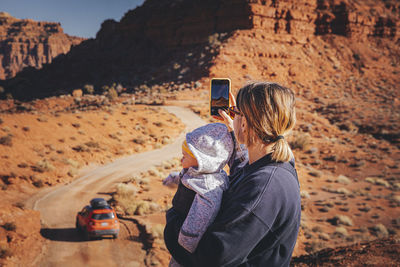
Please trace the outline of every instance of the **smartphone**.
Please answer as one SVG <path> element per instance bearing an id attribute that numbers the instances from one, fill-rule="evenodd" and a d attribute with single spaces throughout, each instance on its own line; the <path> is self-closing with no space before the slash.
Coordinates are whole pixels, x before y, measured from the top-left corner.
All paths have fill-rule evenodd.
<path id="1" fill-rule="evenodd" d="M 221 116 L 219 115 L 218 110 L 220 109 L 227 110 L 229 107 L 229 95 L 231 83 L 230 79 L 226 78 L 215 78 L 211 80 L 210 93 L 210 115 L 215 118 L 218 119 L 223 120 Z"/>

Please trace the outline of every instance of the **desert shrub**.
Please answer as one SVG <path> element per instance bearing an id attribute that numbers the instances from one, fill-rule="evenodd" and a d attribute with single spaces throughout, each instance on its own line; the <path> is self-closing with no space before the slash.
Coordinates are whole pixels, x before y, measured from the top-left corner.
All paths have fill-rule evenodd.
<path id="1" fill-rule="evenodd" d="M 67 175 L 69 175 L 71 177 L 75 177 L 78 173 L 78 169 L 74 168 L 70 168 L 67 173 Z"/>
<path id="2" fill-rule="evenodd" d="M 380 238 L 385 237 L 386 237 L 390 234 L 389 233 L 386 227 L 382 224 L 378 224 L 373 227 L 372 228 L 373 233 L 378 237 Z"/>
<path id="3" fill-rule="evenodd" d="M 85 145 L 91 148 L 100 148 L 100 146 L 98 142 L 90 141 L 88 142 L 86 142 Z"/>
<path id="4" fill-rule="evenodd" d="M 154 125 L 158 127 L 162 127 L 164 124 L 161 122 L 153 122 Z"/>
<path id="5" fill-rule="evenodd" d="M 8 127 L 6 126 L 2 128 L 1 129 L 1 130 L 7 133 L 8 133 L 12 130 Z"/>
<path id="6" fill-rule="evenodd" d="M 108 92 L 110 88 L 108 85 L 103 85 L 101 88 L 103 94 Z"/>
<path id="7" fill-rule="evenodd" d="M 1 246 L 0 247 L 0 259 L 2 259 L 12 256 L 12 253 L 10 249 L 4 246 L 5 247 Z"/>
<path id="8" fill-rule="evenodd" d="M 310 194 L 306 191 L 302 190 L 301 192 L 300 190 L 300 194 L 301 198 L 305 198 L 306 199 L 310 198 Z"/>
<path id="9" fill-rule="evenodd" d="M 44 186 L 43 180 L 39 178 L 36 178 L 32 183 L 35 187 L 40 188 Z"/>
<path id="10" fill-rule="evenodd" d="M 348 207 L 340 207 L 339 210 L 345 212 L 349 211 L 351 209 Z"/>
<path id="11" fill-rule="evenodd" d="M 8 231 L 15 231 L 16 229 L 16 224 L 13 222 L 7 222 L 1 226 L 3 227 L 3 228 Z"/>
<path id="12" fill-rule="evenodd" d="M 53 171 L 55 168 L 50 162 L 45 159 L 42 160 L 37 162 L 35 166 L 34 165 L 34 170 L 42 173 L 48 171 Z"/>
<path id="13" fill-rule="evenodd" d="M 323 243 L 321 242 L 316 241 L 312 241 L 311 243 L 306 244 L 305 248 L 306 252 L 311 254 L 324 248 L 325 247 Z"/>
<path id="14" fill-rule="evenodd" d="M 163 145 L 168 144 L 172 141 L 171 140 L 168 136 L 163 136 L 161 140 L 161 142 Z"/>
<path id="15" fill-rule="evenodd" d="M 164 236 L 164 225 L 160 224 L 155 224 L 149 229 L 149 233 L 153 239 L 163 240 Z"/>
<path id="16" fill-rule="evenodd" d="M 116 100 L 114 99 L 118 98 L 118 94 L 116 90 L 114 88 L 110 88 L 107 93 L 107 97 L 111 100 Z"/>
<path id="17" fill-rule="evenodd" d="M 336 191 L 336 193 L 345 195 L 349 195 L 351 194 L 349 190 L 345 188 L 338 188 Z"/>
<path id="18" fill-rule="evenodd" d="M 150 179 L 148 178 L 142 177 L 139 182 L 140 185 L 149 185 L 150 181 Z"/>
<path id="19" fill-rule="evenodd" d="M 318 238 L 325 241 L 329 241 L 330 239 L 329 235 L 326 233 L 319 233 L 318 236 Z"/>
<path id="20" fill-rule="evenodd" d="M 155 168 L 151 168 L 153 169 L 148 170 L 148 174 L 152 176 L 159 176 L 160 174 L 160 172 Z"/>
<path id="21" fill-rule="evenodd" d="M 1 145 L 10 146 L 11 148 L 12 144 L 12 137 L 10 134 L 2 137 L 0 137 L 0 143 Z"/>
<path id="22" fill-rule="evenodd" d="M 351 182 L 349 178 L 343 175 L 339 175 L 339 176 L 336 181 L 338 183 L 344 184 L 346 185 L 350 183 Z"/>
<path id="23" fill-rule="evenodd" d="M 319 178 L 323 175 L 322 174 L 320 171 L 314 170 L 316 171 L 312 171 L 308 172 L 309 175 L 314 177 Z"/>
<path id="24" fill-rule="evenodd" d="M 79 145 L 72 147 L 73 150 L 77 152 L 90 152 L 90 149 L 87 147 L 83 145 Z"/>
<path id="25" fill-rule="evenodd" d="M 342 237 L 346 237 L 348 236 L 348 232 L 346 228 L 341 226 L 340 227 L 336 227 L 336 228 L 333 234 L 335 236 Z"/>
<path id="26" fill-rule="evenodd" d="M 357 209 L 360 211 L 365 212 L 369 212 L 371 209 L 371 207 L 365 203 L 361 203 L 363 204 L 363 207 Z"/>
<path id="27" fill-rule="evenodd" d="M 383 186 L 387 188 L 391 186 L 390 185 L 389 182 L 385 180 L 380 178 L 376 178 L 375 180 L 375 184 L 378 185 L 379 185 Z"/>
<path id="28" fill-rule="evenodd" d="M 141 137 L 134 138 L 132 141 L 137 144 L 141 145 L 145 144 L 146 140 L 144 137 L 140 136 Z"/>
<path id="29" fill-rule="evenodd" d="M 319 226 L 314 226 L 311 230 L 316 233 L 319 232 L 317 233 L 322 232 L 322 228 Z"/>
<path id="30" fill-rule="evenodd" d="M 135 212 L 135 215 L 144 215 L 150 213 L 151 213 L 150 202 L 146 201 L 139 201 L 137 205 L 137 208 Z"/>
<path id="31" fill-rule="evenodd" d="M 154 149 L 158 149 L 162 148 L 162 144 L 158 143 L 156 143 L 153 145 Z"/>
<path id="32" fill-rule="evenodd" d="M 30 131 L 30 128 L 27 126 L 23 127 L 22 130 L 26 132 Z"/>
<path id="33" fill-rule="evenodd" d="M 14 204 L 16 205 L 15 206 L 21 209 L 25 209 L 25 204 L 22 202 L 18 202 Z"/>
<path id="34" fill-rule="evenodd" d="M 327 220 L 332 224 L 335 225 L 341 225 L 352 226 L 353 224 L 352 220 L 347 216 L 345 215 L 337 215 L 332 218 Z"/>
<path id="35" fill-rule="evenodd" d="M 289 142 L 290 146 L 292 149 L 296 149 L 305 150 L 308 146 L 310 143 L 310 135 L 307 133 L 297 133 L 293 135 L 293 140 L 292 140 Z"/>
<path id="36" fill-rule="evenodd" d="M 75 168 L 79 168 L 79 162 L 76 161 L 72 159 L 68 158 L 64 158 L 63 161 L 63 163 L 70 165 Z"/>
<path id="37" fill-rule="evenodd" d="M 137 188 L 131 185 L 121 183 L 117 185 L 116 191 L 114 195 L 115 195 L 117 199 L 122 199 L 120 198 L 127 199 L 134 198 L 137 192 Z"/>
<path id="38" fill-rule="evenodd" d="M 40 117 L 36 119 L 40 122 L 48 122 L 48 118 L 43 116 Z"/>
<path id="39" fill-rule="evenodd" d="M 390 201 L 396 203 L 394 204 L 400 205 L 400 195 L 393 195 L 390 199 Z"/>
<path id="40" fill-rule="evenodd" d="M 86 94 L 93 94 L 94 92 L 94 86 L 89 84 L 85 84 L 83 87 L 84 90 Z"/>
<path id="41" fill-rule="evenodd" d="M 365 181 L 376 185 L 380 185 L 386 187 L 386 188 L 390 187 L 390 183 L 387 181 L 383 179 L 379 178 L 372 177 L 368 177 L 364 179 L 366 180 Z"/>

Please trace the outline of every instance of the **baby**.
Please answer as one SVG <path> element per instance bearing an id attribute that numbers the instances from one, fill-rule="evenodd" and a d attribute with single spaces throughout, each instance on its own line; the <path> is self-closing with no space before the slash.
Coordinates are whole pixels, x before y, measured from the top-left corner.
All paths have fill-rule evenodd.
<path id="1" fill-rule="evenodd" d="M 174 183 L 179 184 L 177 191 L 172 201 L 173 206 L 172 209 L 185 219 L 180 231 L 178 241 L 180 245 L 190 252 L 194 252 L 198 244 L 207 228 L 215 218 L 221 205 L 223 191 L 227 189 L 229 184 L 229 180 L 227 175 L 223 168 L 229 160 L 234 150 L 234 143 L 231 134 L 223 123 L 212 123 L 198 128 L 186 135 L 186 139 L 182 145 L 182 152 L 183 156 L 181 160 L 183 170 L 179 173 L 171 173 L 163 182 L 164 186 Z M 172 258 L 169 266 L 181 266 Z"/>

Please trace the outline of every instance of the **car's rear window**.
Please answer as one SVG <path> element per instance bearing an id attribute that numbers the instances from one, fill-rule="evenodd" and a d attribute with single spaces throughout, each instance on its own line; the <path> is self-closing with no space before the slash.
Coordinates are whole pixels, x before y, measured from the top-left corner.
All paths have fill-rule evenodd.
<path id="1" fill-rule="evenodd" d="M 114 217 L 114 213 L 110 212 L 111 213 L 100 213 L 94 214 L 92 215 L 92 219 L 96 220 L 100 220 L 113 219 Z"/>

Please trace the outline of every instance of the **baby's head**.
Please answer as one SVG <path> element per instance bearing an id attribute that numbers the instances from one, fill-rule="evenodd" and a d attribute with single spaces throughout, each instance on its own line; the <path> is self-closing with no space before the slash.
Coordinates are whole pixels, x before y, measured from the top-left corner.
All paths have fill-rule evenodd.
<path id="1" fill-rule="evenodd" d="M 206 173 L 210 173 L 215 172 L 222 168 L 226 165 L 232 154 L 234 146 L 232 137 L 225 125 L 221 123 L 211 123 L 196 129 L 186 135 L 186 139 L 182 146 L 182 164 L 183 168 L 197 167 L 199 172 Z"/>

